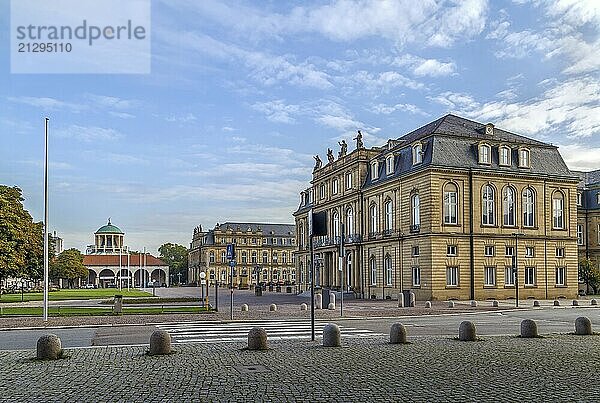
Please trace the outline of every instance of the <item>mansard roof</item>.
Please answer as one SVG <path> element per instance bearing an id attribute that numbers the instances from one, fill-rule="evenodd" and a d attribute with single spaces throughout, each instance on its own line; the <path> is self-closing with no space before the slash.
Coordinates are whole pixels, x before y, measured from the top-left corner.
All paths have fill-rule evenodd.
<path id="1" fill-rule="evenodd" d="M 260 223 L 236 222 L 226 222 L 215 226 L 215 230 L 224 231 L 230 230 L 235 231 L 243 231 L 245 232 L 249 230 L 253 232 L 262 231 L 263 236 L 289 236 L 295 234 L 295 224 Z"/>

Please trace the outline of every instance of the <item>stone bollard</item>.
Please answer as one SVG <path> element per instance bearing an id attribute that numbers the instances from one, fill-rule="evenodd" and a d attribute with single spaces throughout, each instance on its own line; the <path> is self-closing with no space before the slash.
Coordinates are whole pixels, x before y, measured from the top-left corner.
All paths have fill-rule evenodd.
<path id="1" fill-rule="evenodd" d="M 302 303 L 301 305 L 300 303 L 300 309 L 301 311 L 305 311 L 309 308 L 308 307 L 306 303 Z"/>
<path id="2" fill-rule="evenodd" d="M 534 338 L 538 337 L 537 325 L 535 321 L 530 319 L 526 319 L 521 322 L 521 337 L 524 338 Z"/>
<path id="3" fill-rule="evenodd" d="M 152 333 L 150 340 L 150 346 L 149 355 L 163 355 L 172 353 L 171 346 L 171 336 L 167 331 L 163 330 L 157 330 Z"/>
<path id="4" fill-rule="evenodd" d="M 116 294 L 114 297 L 113 313 L 116 314 L 120 315 L 122 314 L 123 304 L 123 295 Z"/>
<path id="5" fill-rule="evenodd" d="M 426 301 L 425 304 L 425 308 L 431 308 L 431 303 L 430 301 Z"/>
<path id="6" fill-rule="evenodd" d="M 572 302 L 572 306 L 579 306 L 579 301 L 577 300 L 573 300 Z"/>
<path id="7" fill-rule="evenodd" d="M 470 304 L 472 308 L 473 307 L 477 307 L 478 303 L 477 305 L 477 301 L 473 300 L 472 300 Z"/>
<path id="8" fill-rule="evenodd" d="M 558 300 L 554 300 L 553 305 L 553 306 L 557 307 L 560 306 L 560 302 Z"/>
<path id="9" fill-rule="evenodd" d="M 330 310 L 335 310 L 335 306 L 333 302 L 332 304 L 331 301 L 328 305 L 327 309 Z"/>
<path id="10" fill-rule="evenodd" d="M 333 303 L 334 307 L 335 310 L 336 298 L 335 293 L 331 291 L 330 292 L 330 303 Z"/>
<path id="11" fill-rule="evenodd" d="M 241 311 L 243 312 L 247 312 L 249 308 L 247 304 L 242 304 L 241 307 Z"/>
<path id="12" fill-rule="evenodd" d="M 499 307 L 499 302 L 497 300 L 493 300 L 492 302 L 492 306 L 495 307 Z"/>
<path id="13" fill-rule="evenodd" d="M 597 301 L 596 299 L 592 299 L 590 302 L 590 303 L 592 306 L 596 306 L 597 305 Z"/>
<path id="14" fill-rule="evenodd" d="M 341 343 L 340 329 L 339 329 L 338 325 L 329 323 L 324 326 L 323 331 L 323 347 L 340 347 Z"/>
<path id="15" fill-rule="evenodd" d="M 269 309 L 270 312 L 274 312 L 277 311 L 277 307 L 276 304 L 270 304 Z"/>
<path id="16" fill-rule="evenodd" d="M 404 308 L 404 299 L 402 294 L 399 294 L 398 301 L 398 307 L 400 308 Z"/>
<path id="17" fill-rule="evenodd" d="M 391 326 L 390 331 L 390 344 L 406 344 L 407 342 L 407 332 L 405 326 L 400 323 L 395 323 Z"/>
<path id="18" fill-rule="evenodd" d="M 61 357 L 62 351 L 61 341 L 59 337 L 53 334 L 47 334 L 39 338 L 37 342 L 37 359 L 42 360 L 55 360 Z"/>
<path id="19" fill-rule="evenodd" d="M 540 307 L 540 302 L 538 300 L 534 300 L 533 302 L 533 306 L 536 307 Z"/>
<path id="20" fill-rule="evenodd" d="M 315 309 L 322 309 L 322 295 L 320 294 L 316 294 L 315 297 Z"/>
<path id="21" fill-rule="evenodd" d="M 410 292 L 409 297 L 409 302 L 410 302 L 409 306 L 411 307 L 415 307 L 416 303 L 416 296 L 414 292 Z"/>
<path id="22" fill-rule="evenodd" d="M 453 301 L 448 301 L 448 308 L 454 308 L 455 306 L 455 302 Z"/>
<path id="23" fill-rule="evenodd" d="M 578 317 L 575 321 L 575 334 L 578 335 L 591 335 L 593 334 L 592 329 L 592 325 L 590 319 L 586 317 Z"/>
<path id="24" fill-rule="evenodd" d="M 254 327 L 249 331 L 248 336 L 248 350 L 268 350 L 267 338 L 267 334 L 265 329 L 260 327 Z"/>
<path id="25" fill-rule="evenodd" d="M 474 324 L 472 322 L 468 321 L 462 321 L 459 327 L 459 340 L 462 341 L 475 341 L 477 340 L 476 333 L 476 328 Z"/>

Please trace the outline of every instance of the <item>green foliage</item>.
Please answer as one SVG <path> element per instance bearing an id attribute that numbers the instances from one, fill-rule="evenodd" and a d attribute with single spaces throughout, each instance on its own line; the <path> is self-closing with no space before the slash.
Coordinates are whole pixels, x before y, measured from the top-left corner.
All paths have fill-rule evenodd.
<path id="1" fill-rule="evenodd" d="M 54 278 L 67 278 L 71 287 L 76 279 L 87 277 L 88 271 L 83 262 L 83 256 L 80 251 L 74 248 L 63 250 L 55 260 L 53 260 L 50 266 L 50 276 Z"/>
<path id="2" fill-rule="evenodd" d="M 579 279 L 588 286 L 588 292 L 590 286 L 593 290 L 593 294 L 597 294 L 600 287 L 600 268 L 589 259 L 584 259 L 579 262 Z"/>
<path id="3" fill-rule="evenodd" d="M 170 272 L 175 280 L 179 282 L 179 278 L 178 274 L 181 273 L 181 282 L 187 282 L 188 254 L 188 250 L 185 246 L 169 243 L 164 243 L 158 250 L 160 254 L 160 259 L 164 261 L 169 266 Z"/>
<path id="4" fill-rule="evenodd" d="M 18 276 L 36 279 L 41 278 L 43 273 L 43 224 L 34 222 L 28 211 L 24 209 L 21 189 L 17 187 L 11 187 L 0 185 L 0 278 L 5 278 L 9 276 Z"/>

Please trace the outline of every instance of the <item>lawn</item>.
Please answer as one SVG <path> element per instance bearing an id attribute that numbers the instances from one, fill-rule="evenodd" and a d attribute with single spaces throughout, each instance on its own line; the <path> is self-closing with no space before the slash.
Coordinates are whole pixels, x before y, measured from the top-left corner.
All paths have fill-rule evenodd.
<path id="1" fill-rule="evenodd" d="M 177 306 L 151 307 L 127 308 L 123 308 L 123 315 L 165 314 L 174 313 L 195 313 L 208 312 L 205 308 L 194 306 L 185 306 L 183 307 Z M 112 308 L 101 308 L 95 307 L 91 308 L 81 307 L 49 307 L 49 316 L 53 317 L 62 316 L 109 316 L 114 315 Z M 41 307 L 0 307 L 0 316 L 42 316 L 43 312 Z"/>
<path id="2" fill-rule="evenodd" d="M 118 294 L 122 295 L 129 298 L 142 297 L 152 297 L 152 294 L 135 289 L 126 290 L 110 289 L 63 289 L 56 291 L 52 291 L 48 294 L 51 301 L 70 300 L 77 300 L 100 299 L 111 298 Z M 22 294 L 1 294 L 0 303 L 21 302 Z M 23 301 L 41 301 L 43 298 L 43 293 L 38 292 L 36 293 L 23 293 Z"/>

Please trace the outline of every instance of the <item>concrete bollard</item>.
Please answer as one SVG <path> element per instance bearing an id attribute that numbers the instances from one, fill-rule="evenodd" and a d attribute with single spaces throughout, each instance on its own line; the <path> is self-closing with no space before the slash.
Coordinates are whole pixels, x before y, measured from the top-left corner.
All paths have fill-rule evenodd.
<path id="1" fill-rule="evenodd" d="M 149 355 L 163 355 L 172 353 L 171 346 L 171 336 L 167 331 L 163 330 L 157 330 L 152 333 L 150 340 L 150 346 Z"/>
<path id="2" fill-rule="evenodd" d="M 410 302 L 409 306 L 411 307 L 415 307 L 416 303 L 416 296 L 414 292 L 410 292 L 409 297 L 409 302 Z"/>
<path id="3" fill-rule="evenodd" d="M 267 350 L 268 348 L 267 338 L 267 334 L 265 329 L 260 327 L 253 327 L 248 333 L 248 350 Z"/>
<path id="4" fill-rule="evenodd" d="M 538 337 L 538 334 L 537 325 L 535 321 L 530 319 L 526 319 L 521 322 L 520 329 L 520 334 L 522 338 L 534 338 Z"/>
<path id="5" fill-rule="evenodd" d="M 473 307 L 477 307 L 477 301 L 473 300 L 470 302 L 470 306 Z"/>
<path id="6" fill-rule="evenodd" d="M 269 309 L 270 312 L 274 312 L 277 311 L 277 307 L 276 304 L 270 304 Z"/>
<path id="7" fill-rule="evenodd" d="M 62 353 L 62 348 L 61 341 L 59 337 L 53 334 L 48 334 L 40 337 L 37 342 L 37 359 L 42 360 L 55 360 L 61 357 Z"/>
<path id="8" fill-rule="evenodd" d="M 533 306 L 536 307 L 540 307 L 540 302 L 538 300 L 534 300 L 533 302 Z"/>
<path id="9" fill-rule="evenodd" d="M 309 308 L 308 307 L 306 303 L 302 303 L 301 305 L 300 303 L 300 309 L 301 311 L 305 311 Z"/>
<path id="10" fill-rule="evenodd" d="M 241 311 L 243 312 L 247 312 L 249 308 L 247 304 L 242 304 L 241 307 Z"/>
<path id="11" fill-rule="evenodd" d="M 448 308 L 454 308 L 455 306 L 455 302 L 453 301 L 448 301 Z"/>
<path id="12" fill-rule="evenodd" d="M 476 341 L 476 329 L 475 324 L 469 321 L 462 321 L 459 327 L 459 340 L 462 341 Z"/>
<path id="13" fill-rule="evenodd" d="M 402 294 L 399 294 L 398 301 L 398 307 L 400 308 L 404 308 L 404 299 Z"/>
<path id="14" fill-rule="evenodd" d="M 586 317 L 578 317 L 575 321 L 575 334 L 578 335 L 591 335 L 593 334 L 592 329 L 592 325 L 590 319 Z"/>
<path id="15" fill-rule="evenodd" d="M 407 334 L 406 327 L 400 323 L 395 323 L 391 326 L 390 331 L 390 344 L 406 344 L 407 342 Z"/>
<path id="16" fill-rule="evenodd" d="M 431 303 L 430 301 L 426 301 L 425 304 L 425 308 L 431 308 Z"/>
<path id="17" fill-rule="evenodd" d="M 123 304 L 123 296 L 121 295 L 115 295 L 114 298 L 113 313 L 116 314 L 120 315 L 122 314 Z"/>
<path id="18" fill-rule="evenodd" d="M 335 310 L 336 298 L 335 293 L 331 291 L 330 292 L 330 303 L 333 303 L 334 307 Z"/>
<path id="19" fill-rule="evenodd" d="M 579 306 L 579 301 L 577 300 L 573 300 L 572 302 L 572 306 Z"/>
<path id="20" fill-rule="evenodd" d="M 322 309 L 322 295 L 320 294 L 316 294 L 315 297 L 315 309 Z"/>
<path id="21" fill-rule="evenodd" d="M 499 307 L 499 302 L 497 300 L 493 300 L 492 302 L 492 306 L 495 307 Z"/>
<path id="22" fill-rule="evenodd" d="M 554 300 L 553 305 L 553 306 L 557 307 L 560 306 L 560 302 L 558 300 Z"/>
<path id="23" fill-rule="evenodd" d="M 341 344 L 341 339 L 340 330 L 338 325 L 329 323 L 324 326 L 323 331 L 323 347 L 339 347 Z"/>
<path id="24" fill-rule="evenodd" d="M 335 306 L 334 303 L 330 302 L 328 305 L 327 309 L 330 310 L 335 310 Z"/>
<path id="25" fill-rule="evenodd" d="M 590 303 L 592 306 L 596 306 L 597 305 L 597 301 L 596 299 L 592 299 L 590 302 Z"/>

